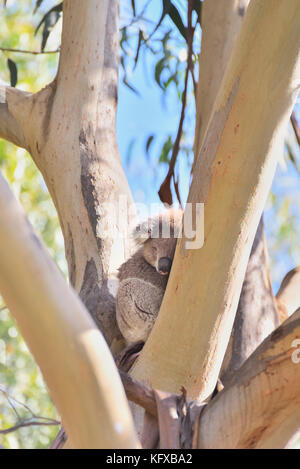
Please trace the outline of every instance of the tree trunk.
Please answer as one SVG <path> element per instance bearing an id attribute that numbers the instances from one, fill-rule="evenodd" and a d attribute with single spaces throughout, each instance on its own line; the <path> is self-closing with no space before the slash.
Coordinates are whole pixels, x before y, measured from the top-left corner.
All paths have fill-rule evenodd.
<path id="1" fill-rule="evenodd" d="M 284 132 L 296 98 L 299 79 L 300 21 L 300 5 L 296 0 L 290 1 L 288 10 L 283 0 L 272 0 L 268 2 L 253 0 L 249 7 L 209 123 L 204 143 L 194 169 L 194 176 L 188 201 L 192 203 L 205 202 L 205 221 L 204 246 L 200 249 L 188 252 L 185 248 L 186 238 L 181 239 L 177 248 L 171 274 L 159 317 L 139 359 L 132 370 L 136 378 L 150 382 L 156 388 L 178 393 L 183 385 L 190 396 L 205 399 L 213 392 L 219 373 L 233 324 L 251 247 L 276 167 L 278 152 L 282 149 Z"/>
<path id="2" fill-rule="evenodd" d="M 252 0 L 210 117 L 208 108 L 200 119 L 201 85 L 198 90 L 196 153 L 193 181 L 188 202 L 205 202 L 205 242 L 202 249 L 186 249 L 186 236 L 179 241 L 167 290 L 157 323 L 133 370 L 133 375 L 160 389 L 178 393 L 184 385 L 189 397 L 208 398 L 214 389 L 230 336 L 253 240 L 277 163 L 277 153 L 282 147 L 284 131 L 296 97 L 299 84 L 300 8 L 298 0 L 290 0 L 288 9 L 284 0 Z M 114 295 L 117 287 L 116 269 L 132 250 L 126 231 L 132 216 L 130 191 L 122 169 L 116 144 L 115 129 L 118 59 L 117 0 L 104 0 L 100 6 L 97 0 L 64 0 L 64 17 L 61 54 L 58 73 L 53 83 L 33 96 L 2 85 L 0 96 L 0 135 L 30 151 L 46 182 L 57 209 L 63 231 L 71 282 L 103 332 L 109 344 L 119 337 L 114 311 Z M 36 239 L 4 183 L 0 179 L 0 289 L 40 367 L 62 418 L 73 447 L 137 447 L 138 444 L 114 364 L 103 338 L 72 289 L 68 288 Z M 296 426 L 298 399 L 299 382 L 287 358 L 291 358 L 291 341 L 299 331 L 298 312 L 276 332 L 249 358 L 223 392 L 207 406 L 200 421 L 199 447 L 272 447 L 286 444 L 277 428 L 284 422 L 287 436 Z M 107 201 L 116 208 L 120 196 L 123 202 L 122 218 L 105 217 Z M 249 426 L 240 431 L 253 403 L 247 393 L 249 388 L 255 397 L 256 407 Z M 224 42 L 224 58 L 237 28 L 229 25 L 228 41 Z M 236 415 L 236 423 L 227 437 L 221 432 Z M 269 392 L 275 405 L 264 408 L 264 399 Z M 250 351 L 241 349 L 238 366 Z M 287 379 L 295 386 L 292 390 L 283 387 Z M 285 391 L 283 407 L 278 389 Z M 219 87 L 217 79 L 210 97 Z M 239 394 L 244 400 L 236 404 Z"/>
<path id="3" fill-rule="evenodd" d="M 263 222 L 261 221 L 254 240 L 248 264 L 234 325 L 222 367 L 221 379 L 225 384 L 227 375 L 240 367 L 245 360 L 262 341 L 278 324 L 278 315 L 269 278 L 269 270 L 267 256 L 267 248 L 263 232 Z M 218 92 L 245 14 L 248 6 L 248 0 L 231 0 L 223 3 L 217 0 L 203 2 L 201 20 L 202 31 L 201 50 L 199 58 L 199 79 L 197 87 L 197 117 L 195 137 L 195 159 L 198 155 L 203 141 L 205 132 L 212 110 Z"/>
<path id="4" fill-rule="evenodd" d="M 31 350 L 41 370 L 70 439 L 71 445 L 75 448 L 127 448 L 138 447 L 132 420 L 117 370 L 105 340 L 72 288 L 69 288 L 61 274 L 33 231 L 23 211 L 12 195 L 4 178 L 0 176 L 0 256 L 1 260 L 0 279 L 0 290 L 7 305 L 17 322 L 23 336 Z"/>
<path id="5" fill-rule="evenodd" d="M 116 142 L 115 122 L 118 88 L 118 2 L 114 0 L 102 2 L 101 9 L 97 0 L 89 0 L 84 4 L 79 0 L 66 0 L 64 4 L 61 54 L 57 76 L 53 83 L 34 95 L 2 88 L 2 95 L 6 95 L 7 100 L 2 99 L 0 135 L 28 149 L 44 178 L 57 210 L 63 233 L 71 283 L 78 292 L 109 343 L 119 335 L 114 314 L 114 297 L 117 287 L 116 270 L 129 254 L 131 248 L 127 234 L 132 199 L 129 187 L 122 168 Z M 113 209 L 118 216 L 118 204 L 120 196 L 124 206 L 122 216 L 128 212 L 128 218 L 119 219 L 113 216 Z M 105 204 L 109 202 L 113 204 L 108 217 Z"/>

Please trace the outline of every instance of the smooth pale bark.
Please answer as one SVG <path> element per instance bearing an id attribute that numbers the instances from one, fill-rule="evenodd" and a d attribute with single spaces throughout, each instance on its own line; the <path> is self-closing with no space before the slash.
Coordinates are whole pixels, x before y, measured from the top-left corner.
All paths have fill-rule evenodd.
<path id="1" fill-rule="evenodd" d="M 42 372 L 51 394 L 74 448 L 128 448 L 139 447 L 123 388 L 111 354 L 102 335 L 73 289 L 69 287 L 33 231 L 22 209 L 13 196 L 5 180 L 0 175 L 0 290 L 6 304 L 12 313 Z"/>
<path id="2" fill-rule="evenodd" d="M 132 217 L 132 199 L 128 183 L 123 171 L 116 142 L 115 122 L 118 87 L 118 0 L 106 0 L 100 3 L 96 0 L 64 0 L 62 43 L 58 74 L 53 83 L 34 95 L 21 94 L 7 89 L 8 108 L 12 121 L 9 130 L 4 122 L 0 123 L 0 132 L 3 137 L 27 148 L 43 175 L 57 210 L 63 232 L 71 284 L 75 287 L 109 343 L 120 334 L 115 321 L 114 298 L 117 289 L 116 270 L 129 254 L 131 249 L 128 233 L 129 221 Z M 24 136 L 25 144 L 20 135 L 20 128 Z M 119 198 L 123 204 L 119 212 Z M 0 122 L 3 115 L 0 107 Z M 107 211 L 107 203 L 112 204 Z"/>
<path id="3" fill-rule="evenodd" d="M 199 424 L 198 448 L 231 448 L 235 449 L 244 448 L 271 448 L 276 449 L 286 447 L 293 436 L 299 428 L 300 422 L 300 340 L 300 310 L 298 310 L 263 342 L 260 346 L 243 365 L 228 385 L 216 398 L 211 401 L 202 413 Z M 298 336 L 298 346 L 294 341 Z"/>
<path id="4" fill-rule="evenodd" d="M 199 150 L 202 144 L 209 118 L 227 66 L 249 2 L 248 0 L 229 0 L 221 2 L 217 0 L 203 2 L 201 20 L 202 29 L 201 48 L 199 59 L 199 78 L 197 88 L 196 108 L 195 159 L 199 154 Z M 263 230 L 259 226 L 252 248 L 244 281 L 234 326 L 222 366 L 221 377 L 223 384 L 232 373 L 236 370 L 271 331 L 279 324 L 277 308 L 274 299 L 271 285 L 268 278 L 269 272 L 267 257 L 267 247 L 264 239 Z"/>
<path id="5" fill-rule="evenodd" d="M 282 150 L 284 132 L 297 95 L 300 79 L 299 61 L 300 41 L 300 5 L 298 0 L 290 0 L 288 10 L 283 0 L 253 0 L 249 7 L 209 123 L 204 143 L 194 169 L 194 176 L 188 201 L 192 203 L 205 202 L 205 222 L 204 245 L 200 250 L 185 250 L 186 238 L 181 239 L 177 248 L 172 270 L 158 320 L 133 370 L 133 377 L 148 381 L 154 387 L 172 392 L 179 392 L 183 385 L 190 396 L 205 399 L 213 392 L 231 332 L 251 247 L 276 167 L 278 156 Z"/>
<path id="6" fill-rule="evenodd" d="M 196 124 L 194 144 L 194 151 L 195 159 L 198 157 L 205 133 L 221 83 L 233 49 L 235 41 L 240 29 L 249 1 L 250 0 L 227 0 L 225 1 L 215 0 L 204 1 L 202 6 L 201 21 L 202 30 L 201 45 L 201 49 L 199 57 L 199 77 L 197 85 L 196 108 Z"/>
<path id="7" fill-rule="evenodd" d="M 273 293 L 269 275 L 269 269 L 267 248 L 264 233 L 263 219 L 261 219 L 255 236 L 254 242 L 252 247 L 235 319 L 230 339 L 223 362 L 220 376 L 222 383 L 225 387 L 227 383 L 244 362 L 251 354 L 274 329 L 279 326 L 280 322 L 275 300 Z"/>
<path id="8" fill-rule="evenodd" d="M 15 102 L 22 101 L 24 97 L 29 95 L 26 93 L 11 87 L 5 86 L 5 84 L 0 81 L 0 137 L 4 138 L 17 145 L 23 148 L 26 148 L 26 142 L 21 128 L 17 120 L 15 119 L 14 114 Z"/>
<path id="9" fill-rule="evenodd" d="M 115 124 L 118 84 L 118 0 L 106 0 L 100 3 L 96 0 L 64 0 L 62 44 L 58 74 L 55 81 L 33 96 L 7 87 L 1 87 L 0 114 L 0 136 L 28 150 L 43 175 L 57 210 L 64 235 L 70 280 L 103 333 L 109 344 L 120 337 L 115 318 L 114 297 L 117 287 L 116 270 L 132 250 L 128 237 L 128 225 L 133 213 L 125 213 L 131 205 L 132 199 L 129 187 L 122 168 L 116 143 Z M 68 398 L 68 389 L 61 386 L 54 397 L 55 403 L 62 414 L 61 399 L 70 409 L 75 402 Z M 83 427 L 85 423 L 85 403 L 90 400 L 89 391 L 86 387 L 86 396 L 75 403 L 82 407 L 74 412 L 81 413 Z M 65 307 L 69 312 L 70 336 L 74 330 L 72 323 L 77 321 L 76 312 L 71 309 L 66 300 Z M 48 333 L 41 344 L 46 350 L 54 340 Z M 122 197 L 121 218 L 113 217 L 114 207 L 118 215 L 118 197 Z M 44 355 L 35 348 L 35 357 L 39 366 Z M 94 380 L 93 371 L 89 368 L 87 379 Z M 107 201 L 113 205 L 105 218 Z M 72 437 L 69 422 L 64 422 L 68 433 Z M 56 383 L 51 384 L 48 379 L 48 385 L 52 391 Z M 88 443 L 93 446 L 94 436 Z M 11 311 L 14 315 L 13 305 L 9 304 Z M 35 334 L 41 333 L 34 327 Z"/>

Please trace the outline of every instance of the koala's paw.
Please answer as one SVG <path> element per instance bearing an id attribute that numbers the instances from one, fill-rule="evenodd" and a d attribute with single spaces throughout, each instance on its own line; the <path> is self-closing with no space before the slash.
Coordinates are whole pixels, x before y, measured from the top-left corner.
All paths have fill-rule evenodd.
<path id="1" fill-rule="evenodd" d="M 119 328 L 127 343 L 130 344 L 139 341 L 145 342 L 150 333 L 158 314 L 163 297 L 164 291 L 147 282 L 137 278 L 127 278 L 121 282 L 118 290 L 116 304 L 116 316 Z"/>

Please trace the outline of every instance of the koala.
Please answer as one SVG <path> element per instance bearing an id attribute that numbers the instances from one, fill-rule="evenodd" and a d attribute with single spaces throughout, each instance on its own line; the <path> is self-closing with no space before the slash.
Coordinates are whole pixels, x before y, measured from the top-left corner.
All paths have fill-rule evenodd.
<path id="1" fill-rule="evenodd" d="M 128 346 L 139 341 L 145 342 L 151 331 L 158 315 L 168 280 L 176 247 L 177 239 L 181 234 L 183 211 L 170 209 L 135 227 L 133 235 L 138 248 L 134 255 L 121 265 L 118 276 L 120 282 L 116 300 L 116 315 L 118 326 Z"/>

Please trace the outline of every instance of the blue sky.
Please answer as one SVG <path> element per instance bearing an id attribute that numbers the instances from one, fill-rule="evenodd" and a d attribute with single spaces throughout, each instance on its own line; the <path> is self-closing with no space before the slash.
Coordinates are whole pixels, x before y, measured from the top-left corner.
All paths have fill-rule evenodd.
<path id="1" fill-rule="evenodd" d="M 148 204 L 160 202 L 157 193 L 168 169 L 166 165 L 156 165 L 163 141 L 169 135 L 175 138 L 180 115 L 180 106 L 174 89 L 170 91 L 165 99 L 163 99 L 162 92 L 154 80 L 154 66 L 157 59 L 148 54 L 141 57 L 136 68 L 129 79 L 138 91 L 138 96 L 120 82 L 119 95 L 117 129 L 118 142 L 122 158 L 134 197 L 137 202 L 144 202 Z M 153 29 L 161 14 L 161 0 L 153 0 L 149 5 L 146 16 L 153 20 L 153 25 L 149 26 L 149 31 Z M 180 165 L 181 181 L 181 190 L 183 201 L 188 196 L 189 174 L 185 161 L 181 159 Z M 147 137 L 154 133 L 157 137 L 151 148 L 151 157 L 149 161 L 146 157 L 145 144 Z M 126 10 L 132 7 L 124 2 L 121 11 L 121 27 L 126 16 Z M 136 140 L 132 150 L 132 156 L 128 164 L 127 157 L 129 145 L 132 140 Z M 165 23 L 166 28 L 174 26 L 166 18 Z M 194 122 L 191 129 L 193 133 Z"/>

